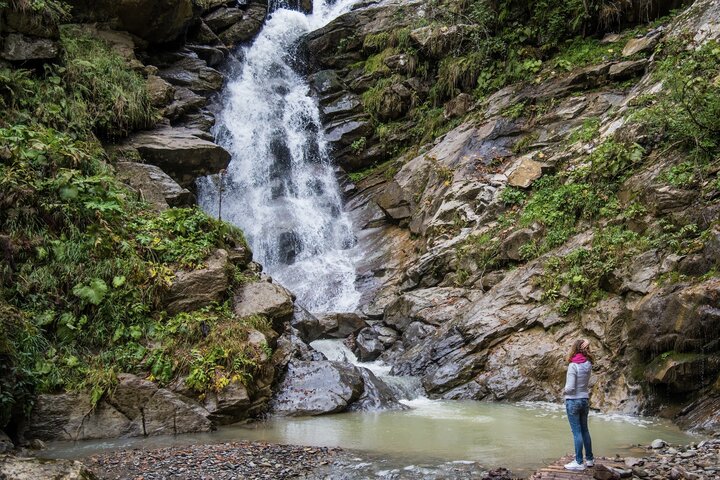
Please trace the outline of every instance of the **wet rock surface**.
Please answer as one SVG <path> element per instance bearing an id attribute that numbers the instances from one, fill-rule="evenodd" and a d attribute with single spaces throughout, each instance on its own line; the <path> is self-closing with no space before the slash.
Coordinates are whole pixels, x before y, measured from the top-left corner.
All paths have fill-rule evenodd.
<path id="1" fill-rule="evenodd" d="M 316 415 L 346 411 L 371 411 L 404 408 L 389 388 L 366 369 L 359 368 L 347 362 L 323 361 L 303 361 L 293 360 L 288 365 L 284 379 L 279 385 L 270 405 L 271 413 L 284 416 Z"/>

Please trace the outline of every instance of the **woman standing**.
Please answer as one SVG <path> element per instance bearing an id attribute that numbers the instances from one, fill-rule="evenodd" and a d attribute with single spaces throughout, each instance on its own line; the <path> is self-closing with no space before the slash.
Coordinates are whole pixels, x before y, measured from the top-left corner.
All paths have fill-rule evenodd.
<path id="1" fill-rule="evenodd" d="M 574 342 L 567 357 L 568 367 L 564 391 L 567 414 L 573 436 L 575 453 L 575 460 L 563 466 L 569 470 L 583 470 L 594 465 L 594 457 L 592 451 L 591 437 L 588 428 L 589 398 L 589 382 L 593 359 L 590 353 L 590 346 L 588 340 L 580 339 Z M 585 451 L 585 462 L 583 465 L 583 446 Z"/>

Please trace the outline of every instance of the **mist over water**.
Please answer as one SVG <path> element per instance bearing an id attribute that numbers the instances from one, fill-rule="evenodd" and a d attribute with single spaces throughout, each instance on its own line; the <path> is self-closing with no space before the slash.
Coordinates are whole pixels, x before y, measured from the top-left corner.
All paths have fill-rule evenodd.
<path id="1" fill-rule="evenodd" d="M 356 242 L 350 220 L 344 211 L 331 157 L 323 132 L 318 107 L 304 78 L 294 70 L 297 42 L 303 35 L 324 25 L 350 8 L 356 0 L 339 0 L 332 4 L 315 0 L 312 15 L 280 8 L 274 11 L 256 40 L 242 51 L 243 62 L 225 89 L 215 129 L 217 142 L 231 153 L 232 159 L 222 183 L 222 218 L 242 228 L 254 253 L 254 257 L 275 280 L 295 293 L 299 303 L 312 312 L 353 311 L 361 297 L 355 286 L 355 267 L 349 252 Z M 218 178 L 206 177 L 198 180 L 198 195 L 200 206 L 211 215 L 217 216 L 220 191 Z M 273 8 L 283 7 L 283 2 L 273 2 Z"/>

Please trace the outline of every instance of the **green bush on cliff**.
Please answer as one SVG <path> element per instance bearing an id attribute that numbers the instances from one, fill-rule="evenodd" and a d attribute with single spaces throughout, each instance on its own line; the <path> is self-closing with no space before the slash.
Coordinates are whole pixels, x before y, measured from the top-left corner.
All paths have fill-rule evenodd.
<path id="1" fill-rule="evenodd" d="M 65 2 L 60 0 L 4 0 L 0 2 L 0 9 L 7 8 L 23 14 L 33 14 L 38 15 L 46 21 L 54 25 L 70 18 L 71 7 Z"/>
<path id="2" fill-rule="evenodd" d="M 545 270 L 541 283 L 544 292 L 542 297 L 549 302 L 559 300 L 558 311 L 563 315 L 592 305 L 604 296 L 603 284 L 608 282 L 611 274 L 624 260 L 642 251 L 648 244 L 638 234 L 622 227 L 615 226 L 595 230 L 591 246 L 578 248 L 565 255 L 550 257 L 545 264 Z"/>
<path id="3" fill-rule="evenodd" d="M 92 131 L 104 137 L 122 137 L 132 130 L 150 127 L 156 118 L 156 111 L 151 105 L 145 82 L 142 76 L 129 68 L 125 59 L 115 52 L 108 43 L 92 36 L 79 27 L 63 26 L 61 30 L 61 43 L 63 50 L 63 64 L 59 66 L 46 66 L 42 76 L 35 76 L 29 71 L 0 68 L 0 103 L 12 109 L 13 123 L 29 124 L 37 122 L 59 131 L 83 137 Z"/>
<path id="4" fill-rule="evenodd" d="M 652 76 L 663 82 L 662 91 L 639 99 L 638 112 L 633 117 L 646 127 L 649 134 L 662 139 L 663 148 L 681 150 L 689 154 L 689 159 L 664 173 L 664 178 L 673 186 L 685 186 L 707 179 L 710 172 L 717 171 L 717 166 L 720 161 L 720 61 L 720 42 L 711 40 L 696 50 L 686 50 L 684 42 L 672 41 L 664 44 L 660 52 L 658 65 Z"/>
<path id="5" fill-rule="evenodd" d="M 103 41 L 88 36 L 80 30 L 62 28 L 63 53 L 61 65 L 47 66 L 41 73 L 0 67 L 0 270 L 0 429 L 12 418 L 16 421 L 31 407 L 34 393 L 71 389 L 89 390 L 95 402 L 114 384 L 117 371 L 151 372 L 157 368 L 147 362 L 154 353 L 153 333 L 168 320 L 160 299 L 173 279 L 175 269 L 199 267 L 210 251 L 245 243 L 238 229 L 209 217 L 197 209 L 170 209 L 159 215 L 116 179 L 96 134 L 105 137 L 123 134 L 149 124 L 154 114 L 149 105 L 144 79 Z M 218 346 L 232 352 L 232 338 Z M 187 374 L 189 366 L 170 371 Z M 245 358 L 253 359 L 254 352 L 245 352 Z"/>
<path id="6" fill-rule="evenodd" d="M 105 42 L 88 34 L 78 27 L 64 26 L 61 30 L 61 38 L 64 54 L 64 71 L 62 75 L 64 81 L 72 86 L 77 101 L 84 104 L 96 132 L 105 137 L 125 136 L 130 131 L 149 127 L 154 123 L 155 115 L 143 77 L 127 67 L 126 60 L 117 53 Z"/>

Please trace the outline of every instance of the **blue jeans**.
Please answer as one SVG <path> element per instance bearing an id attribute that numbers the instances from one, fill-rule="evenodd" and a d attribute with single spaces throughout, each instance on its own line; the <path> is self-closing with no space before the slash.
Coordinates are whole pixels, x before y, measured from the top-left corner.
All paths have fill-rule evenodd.
<path id="1" fill-rule="evenodd" d="M 573 436 L 575 452 L 575 459 L 578 464 L 583 464 L 583 445 L 585 450 L 585 458 L 592 461 L 594 458 L 592 451 L 592 443 L 588 427 L 589 399 L 566 399 L 566 410 L 571 429 Z"/>

